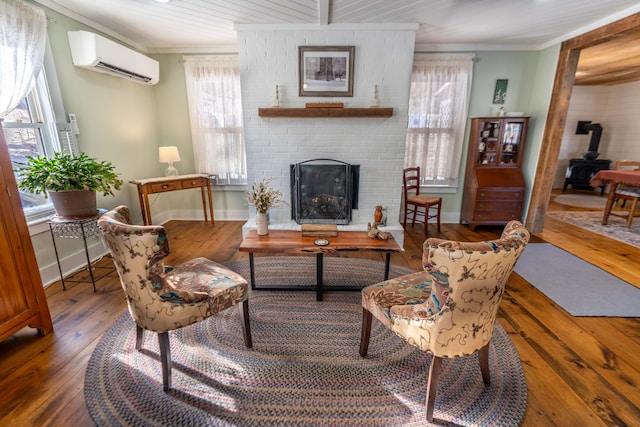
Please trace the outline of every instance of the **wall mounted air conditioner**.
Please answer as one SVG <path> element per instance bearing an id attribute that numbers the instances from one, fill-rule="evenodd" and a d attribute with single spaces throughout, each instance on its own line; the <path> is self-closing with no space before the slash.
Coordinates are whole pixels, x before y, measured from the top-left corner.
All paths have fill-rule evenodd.
<path id="1" fill-rule="evenodd" d="M 68 36 L 74 65 L 94 71 L 128 79 L 138 83 L 147 84 L 156 84 L 159 80 L 159 63 L 155 60 L 94 33 L 83 31 L 69 31 Z"/>

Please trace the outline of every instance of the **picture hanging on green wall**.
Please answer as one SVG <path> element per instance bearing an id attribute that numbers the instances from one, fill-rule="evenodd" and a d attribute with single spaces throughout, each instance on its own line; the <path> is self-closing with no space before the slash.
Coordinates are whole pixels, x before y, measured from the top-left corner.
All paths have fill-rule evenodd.
<path id="1" fill-rule="evenodd" d="M 493 104 L 504 104 L 505 102 L 507 90 L 508 83 L 508 79 L 497 79 L 496 82 L 494 94 L 493 99 Z"/>

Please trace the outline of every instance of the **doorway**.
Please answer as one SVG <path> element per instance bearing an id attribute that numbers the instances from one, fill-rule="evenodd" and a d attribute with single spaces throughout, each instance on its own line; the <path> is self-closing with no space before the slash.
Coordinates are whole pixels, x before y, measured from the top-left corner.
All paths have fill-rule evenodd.
<path id="1" fill-rule="evenodd" d="M 636 32 L 640 29 L 640 14 L 635 14 L 628 17 L 563 42 L 561 46 L 551 100 L 544 131 L 543 140 L 537 165 L 526 222 L 527 229 L 533 233 L 542 232 L 553 185 L 553 179 L 561 145 L 572 91 L 576 78 L 576 74 L 581 50 L 608 42 L 629 34 Z"/>

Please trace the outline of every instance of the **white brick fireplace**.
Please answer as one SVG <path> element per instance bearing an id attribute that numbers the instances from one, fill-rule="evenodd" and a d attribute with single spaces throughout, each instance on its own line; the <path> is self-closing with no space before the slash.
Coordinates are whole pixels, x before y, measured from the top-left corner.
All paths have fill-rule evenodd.
<path id="1" fill-rule="evenodd" d="M 248 179 L 250 184 L 265 177 L 275 177 L 274 183 L 290 201 L 290 165 L 312 159 L 329 158 L 360 165 L 359 208 L 353 211 L 352 223 L 339 229 L 366 229 L 367 222 L 372 222 L 375 205 L 387 206 L 389 223 L 386 231 L 391 231 L 399 244 L 403 246 L 403 231 L 398 221 L 401 198 L 401 185 L 409 90 L 414 50 L 415 24 L 400 24 L 382 28 L 370 26 L 350 27 L 317 26 L 297 27 L 285 30 L 251 25 L 238 25 L 238 44 L 244 114 L 244 123 L 247 157 Z M 355 46 L 354 97 L 298 97 L 298 46 Z M 347 107 L 371 107 L 374 84 L 378 86 L 378 99 L 380 107 L 394 108 L 392 118 L 262 118 L 258 116 L 258 108 L 272 107 L 276 84 L 279 88 L 280 106 L 304 108 L 306 102 L 342 102 Z M 269 212 L 271 228 L 294 228 L 299 227 L 291 218 L 290 209 L 286 207 Z M 245 231 L 255 224 L 255 210 L 251 208 L 249 221 L 245 227 Z"/>

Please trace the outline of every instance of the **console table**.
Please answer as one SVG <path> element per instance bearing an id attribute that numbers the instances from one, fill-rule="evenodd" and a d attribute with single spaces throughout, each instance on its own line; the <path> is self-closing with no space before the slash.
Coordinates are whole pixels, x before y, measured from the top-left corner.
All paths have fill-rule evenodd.
<path id="1" fill-rule="evenodd" d="M 150 225 L 152 220 L 148 195 L 150 194 L 197 188 L 201 188 L 202 202 L 205 222 L 208 221 L 207 206 L 207 198 L 212 225 L 214 222 L 213 205 L 211 187 L 209 176 L 205 174 L 192 174 L 190 175 L 184 175 L 165 177 L 135 180 L 129 182 L 137 186 L 140 206 L 144 225 Z"/>
<path id="2" fill-rule="evenodd" d="M 338 236 L 332 237 L 321 237 L 329 242 L 326 246 L 319 246 L 314 243 L 319 237 L 303 237 L 300 231 L 286 230 L 270 230 L 268 235 L 258 235 L 256 230 L 250 230 L 240 245 L 239 252 L 249 252 L 250 279 L 251 289 L 284 290 L 315 290 L 317 295 L 317 301 L 322 301 L 323 291 L 328 289 L 349 290 L 361 290 L 361 288 L 342 286 L 329 287 L 323 284 L 323 254 L 344 251 L 361 251 L 386 252 L 385 263 L 384 280 L 389 279 L 390 257 L 392 252 L 401 252 L 402 250 L 392 236 L 387 240 L 369 238 L 367 231 L 339 231 Z M 254 253 L 293 253 L 297 254 L 316 253 L 316 287 L 256 287 L 254 261 Z"/>

